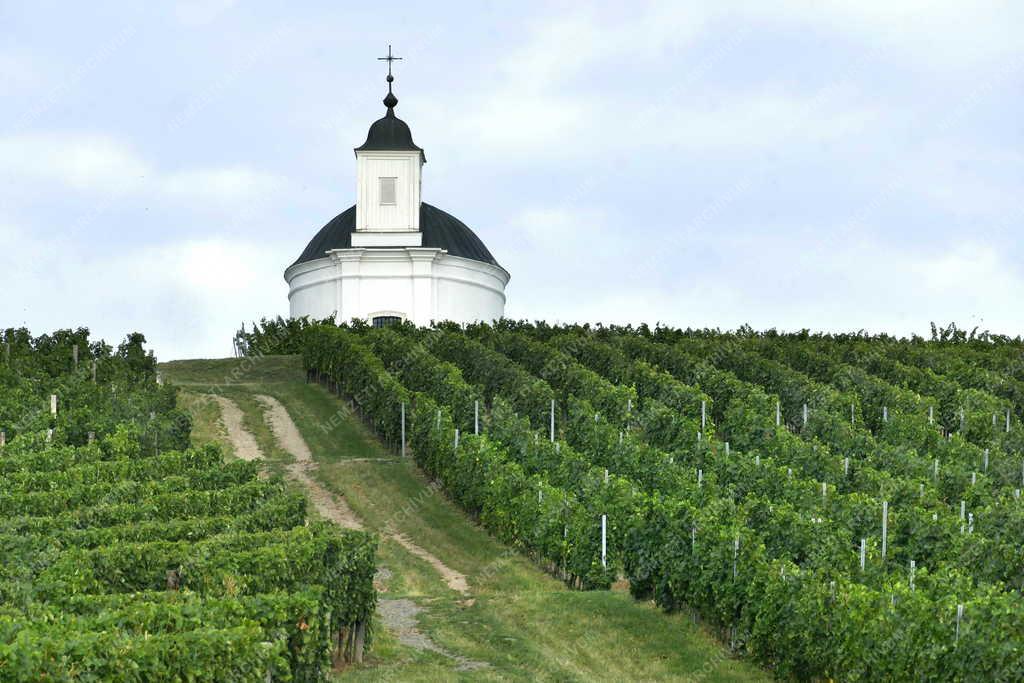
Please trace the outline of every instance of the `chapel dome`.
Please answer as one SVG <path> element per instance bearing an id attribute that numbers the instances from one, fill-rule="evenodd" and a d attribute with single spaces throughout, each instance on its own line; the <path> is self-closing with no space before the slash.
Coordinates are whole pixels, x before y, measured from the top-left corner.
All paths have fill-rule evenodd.
<path id="1" fill-rule="evenodd" d="M 480 238 L 460 220 L 448 213 L 422 201 L 420 207 L 420 230 L 422 234 L 422 247 L 444 249 L 451 255 L 481 262 L 500 267 Z M 352 206 L 327 223 L 311 240 L 293 266 L 325 257 L 328 250 L 352 248 L 352 235 L 356 228 L 356 206 Z"/>

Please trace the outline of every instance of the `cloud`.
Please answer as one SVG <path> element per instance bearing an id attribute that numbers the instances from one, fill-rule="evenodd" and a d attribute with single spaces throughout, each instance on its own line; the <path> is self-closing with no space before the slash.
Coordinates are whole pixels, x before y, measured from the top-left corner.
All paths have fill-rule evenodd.
<path id="1" fill-rule="evenodd" d="M 152 172 L 150 166 L 143 161 L 127 146 L 108 136 L 58 132 L 54 133 L 29 133 L 0 138 L 0 176 L 7 176 L 22 185 L 33 182 L 55 183 L 79 191 L 121 194 L 139 185 L 140 180 Z"/>
<path id="2" fill-rule="evenodd" d="M 218 206 L 243 204 L 257 200 L 263 201 L 284 191 L 289 184 L 283 177 L 242 166 L 233 166 L 163 171 L 144 159 L 129 145 L 109 135 L 71 132 L 23 133 L 0 138 L 0 177 L 33 194 L 52 191 L 42 186 L 56 186 L 104 198 L 143 195 L 150 199 L 184 203 L 189 206 L 204 205 Z"/>
<path id="3" fill-rule="evenodd" d="M 0 305 L 0 317 L 10 324 L 26 324 L 36 332 L 84 324 L 113 344 L 135 329 L 144 332 L 161 360 L 189 357 L 222 357 L 231 354 L 231 336 L 242 322 L 287 313 L 287 288 L 283 280 L 280 255 L 285 245 L 220 239 L 185 240 L 155 245 L 109 250 L 62 261 L 58 271 L 37 266 L 52 259 L 52 244 L 10 224 L 0 224 L 0 238 L 6 246 L 4 258 L 5 279 L 18 282 L 17 297 L 6 297 Z"/>

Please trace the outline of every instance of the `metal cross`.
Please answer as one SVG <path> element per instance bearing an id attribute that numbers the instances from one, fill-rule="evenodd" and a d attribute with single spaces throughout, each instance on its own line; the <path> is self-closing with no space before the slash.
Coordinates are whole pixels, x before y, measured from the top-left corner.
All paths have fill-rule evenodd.
<path id="1" fill-rule="evenodd" d="M 389 43 L 388 50 L 388 55 L 385 57 L 376 58 L 380 61 L 388 61 L 388 75 L 391 76 L 391 69 L 393 61 L 400 61 L 404 58 L 392 56 L 392 47 Z"/>

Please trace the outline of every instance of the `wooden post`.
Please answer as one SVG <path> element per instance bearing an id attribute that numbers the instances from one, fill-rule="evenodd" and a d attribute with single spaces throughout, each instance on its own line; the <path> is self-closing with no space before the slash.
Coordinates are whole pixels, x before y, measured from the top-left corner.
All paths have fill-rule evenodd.
<path id="1" fill-rule="evenodd" d="M 555 401 L 556 400 L 552 399 L 550 405 L 550 440 L 552 443 L 555 442 Z"/>
<path id="2" fill-rule="evenodd" d="M 406 455 L 406 406 L 405 402 L 401 402 L 401 455 L 404 459 Z"/>
<path id="3" fill-rule="evenodd" d="M 888 506 L 888 502 L 883 500 L 882 519 L 882 536 L 881 557 L 883 561 L 886 559 L 887 549 L 887 528 Z"/>

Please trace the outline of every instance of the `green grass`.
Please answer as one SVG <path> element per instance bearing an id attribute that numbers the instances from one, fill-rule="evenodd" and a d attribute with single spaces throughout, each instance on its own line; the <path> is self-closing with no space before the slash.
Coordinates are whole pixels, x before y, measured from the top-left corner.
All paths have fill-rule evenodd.
<path id="1" fill-rule="evenodd" d="M 731 659 L 721 645 L 684 615 L 668 615 L 619 591 L 574 592 L 495 540 L 429 483 L 413 463 L 384 448 L 339 400 L 319 386 L 306 384 L 298 357 L 266 357 L 249 364 L 234 359 L 173 362 L 160 367 L 169 380 L 187 387 L 182 403 L 203 408 L 196 415 L 196 438 L 225 438 L 215 425 L 218 416 L 195 398 L 198 393 L 217 391 L 237 402 L 245 415 L 245 421 L 275 469 L 287 461 L 262 419 L 262 406 L 252 397 L 263 392 L 283 402 L 320 464 L 319 475 L 325 486 L 343 495 L 354 512 L 373 530 L 395 529 L 469 578 L 470 599 L 449 589 L 432 567 L 387 538 L 381 543 L 378 564 L 391 572 L 381 599 L 412 598 L 423 610 L 418 619 L 418 628 L 449 652 L 489 664 L 485 669 L 458 672 L 454 661 L 440 654 L 404 647 L 378 623 L 376 640 L 365 664 L 339 674 L 340 680 L 365 681 L 535 680 L 570 681 L 675 680 L 714 681 L 768 681 L 769 675 L 748 663 Z"/>

